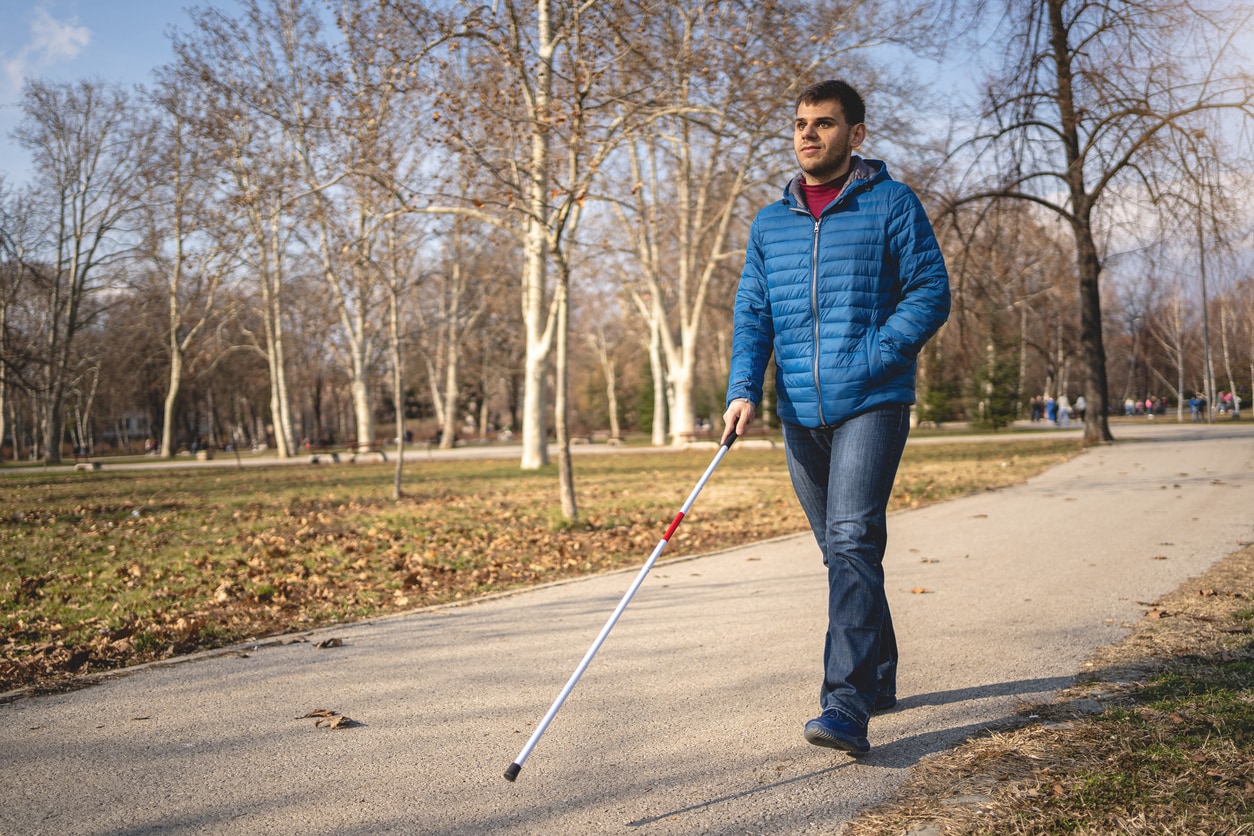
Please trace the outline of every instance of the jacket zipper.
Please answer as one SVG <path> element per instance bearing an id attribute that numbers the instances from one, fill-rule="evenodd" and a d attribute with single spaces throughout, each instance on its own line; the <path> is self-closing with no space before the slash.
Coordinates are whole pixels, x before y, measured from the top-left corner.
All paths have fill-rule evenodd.
<path id="1" fill-rule="evenodd" d="M 817 291 L 817 286 L 819 255 L 819 236 L 822 217 L 836 210 L 854 191 L 859 190 L 875 178 L 870 179 L 858 182 L 853 188 L 846 188 L 833 204 L 828 206 L 819 218 L 815 219 L 813 229 L 811 282 L 811 307 L 814 337 L 813 378 L 816 391 L 816 403 L 820 427 L 827 424 L 823 411 L 823 402 L 820 379 L 820 328 Z M 809 214 L 808 210 L 794 206 L 792 210 Z"/>
<path id="2" fill-rule="evenodd" d="M 823 399 L 821 389 L 819 368 L 820 362 L 820 328 L 817 289 L 818 263 L 819 253 L 819 236 L 821 217 L 815 219 L 813 230 L 811 285 L 811 304 L 814 333 L 813 375 L 816 392 L 816 401 L 818 412 L 819 426 L 825 426 L 826 422 L 823 412 Z"/>

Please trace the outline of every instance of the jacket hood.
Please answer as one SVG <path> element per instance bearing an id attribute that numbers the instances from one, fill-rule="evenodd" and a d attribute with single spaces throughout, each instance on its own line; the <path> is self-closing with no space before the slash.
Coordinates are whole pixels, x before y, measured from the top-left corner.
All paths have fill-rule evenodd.
<path id="1" fill-rule="evenodd" d="M 868 160 L 856 155 L 851 155 L 851 173 L 844 187 L 831 205 L 835 205 L 848 194 L 867 182 L 889 177 L 885 162 L 878 160 Z M 802 187 L 804 175 L 798 172 L 787 184 L 784 189 L 783 202 L 789 206 L 805 208 L 806 204 Z"/>

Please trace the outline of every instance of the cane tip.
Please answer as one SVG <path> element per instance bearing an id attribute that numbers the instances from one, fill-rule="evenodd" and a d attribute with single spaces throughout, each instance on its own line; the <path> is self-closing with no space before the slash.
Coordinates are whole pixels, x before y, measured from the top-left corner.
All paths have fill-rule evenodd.
<path id="1" fill-rule="evenodd" d="M 521 765 L 517 763 L 512 763 L 507 769 L 504 774 L 504 776 L 508 781 L 513 782 L 515 781 L 521 770 Z"/>

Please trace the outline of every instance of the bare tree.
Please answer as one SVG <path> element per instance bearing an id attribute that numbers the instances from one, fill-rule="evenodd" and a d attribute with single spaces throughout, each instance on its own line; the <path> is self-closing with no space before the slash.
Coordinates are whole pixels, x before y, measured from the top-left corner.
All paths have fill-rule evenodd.
<path id="1" fill-rule="evenodd" d="M 945 225 L 954 302 L 948 329 L 957 332 L 952 342 L 961 347 L 956 358 L 971 380 L 977 378 L 979 369 L 988 367 L 988 346 L 992 338 L 1009 353 L 1012 345 L 1017 368 L 1013 398 L 1015 415 L 1023 413 L 1030 385 L 1032 394 L 1053 398 L 1067 393 L 1065 372 L 1076 353 L 1075 328 L 1076 319 L 1074 269 L 1070 241 L 1029 205 L 992 203 L 971 212 L 955 211 L 947 216 Z"/>
<path id="2" fill-rule="evenodd" d="M 1007 0 L 1004 19 L 1014 27 L 1001 71 L 984 88 L 983 129 L 971 143 L 979 158 L 971 173 L 982 180 L 958 202 L 1004 199 L 1031 201 L 1064 219 L 1073 233 L 1080 295 L 1080 338 L 1083 354 L 1084 393 L 1088 402 L 1083 440 L 1090 444 L 1109 441 L 1107 372 L 1102 327 L 1100 280 L 1103 268 L 1103 236 L 1118 205 L 1160 188 L 1155 175 L 1177 163 L 1163 152 L 1171 132 L 1191 133 L 1208 114 L 1228 112 L 1254 117 L 1254 87 L 1247 76 L 1222 69 L 1231 55 L 1231 37 L 1248 19 L 1248 10 L 1226 15 L 1178 0 L 1153 0 L 1143 3 L 1100 2 L 1080 4 L 1059 0 Z"/>
<path id="3" fill-rule="evenodd" d="M 381 42 L 392 17 L 372 4 L 351 0 L 334 3 L 340 46 L 334 48 L 321 32 L 320 14 L 312 5 L 277 6 L 265 18 L 275 44 L 282 44 L 282 75 L 272 87 L 274 108 L 267 111 L 268 98 L 259 109 L 282 125 L 298 158 L 310 209 L 308 219 L 315 242 L 312 247 L 340 323 L 342 365 L 349 375 L 358 444 L 373 443 L 372 363 L 385 332 L 382 313 L 393 298 L 376 254 L 391 218 L 406 211 L 388 184 L 413 183 L 420 156 L 411 149 L 423 140 L 423 122 L 416 117 L 409 70 L 416 58 Z"/>
<path id="4" fill-rule="evenodd" d="M 175 409 L 185 374 L 187 351 L 210 325 L 218 312 L 219 290 L 234 265 L 234 243 L 231 239 L 232 224 L 220 208 L 213 157 L 195 135 L 195 100 L 179 87 L 166 83 L 151 97 L 155 115 L 148 131 L 156 143 L 152 157 L 139 173 L 145 197 L 143 212 L 144 256 L 164 280 L 169 379 L 165 394 L 159 455 L 167 458 L 174 454 Z"/>
<path id="5" fill-rule="evenodd" d="M 436 119 L 447 117 L 450 144 L 463 150 L 490 179 L 485 188 L 448 202 L 437 197 L 424 211 L 460 213 L 503 228 L 517 236 L 523 248 L 522 309 L 526 339 L 522 415 L 522 468 L 535 468 L 547 463 L 546 380 L 549 360 L 558 336 L 560 309 L 568 297 L 562 287 L 570 272 L 564 264 L 590 184 L 630 122 L 629 114 L 643 107 L 635 98 L 622 96 L 620 56 L 627 50 L 635 6 L 618 7 L 600 0 L 539 0 L 533 4 L 503 0 L 490 8 L 478 6 L 451 24 L 457 45 L 444 64 L 459 84 L 444 82 L 442 98 L 436 103 Z"/>
<path id="6" fill-rule="evenodd" d="M 18 299 L 24 294 L 28 270 L 24 263 L 26 225 L 30 218 L 29 208 L 16 196 L 11 194 L 0 175 L 0 450 L 7 433 L 14 425 L 7 419 L 13 406 L 6 398 L 15 378 L 19 378 L 28 362 L 21 347 L 23 340 L 15 328 Z M 13 433 L 13 456 L 18 458 L 18 437 Z"/>
<path id="7" fill-rule="evenodd" d="M 451 449 L 457 436 L 462 377 L 461 366 L 463 347 L 486 312 L 493 287 L 500 285 L 497 275 L 498 267 L 492 235 L 471 236 L 472 227 L 461 217 L 454 217 L 442 238 L 443 245 L 436 268 L 426 272 L 420 293 L 423 303 L 418 313 L 425 337 L 422 353 L 427 370 L 427 378 L 440 430 L 439 448 Z"/>
<path id="8" fill-rule="evenodd" d="M 448 146 L 461 149 L 489 179 L 488 190 L 467 194 L 459 181 L 453 195 L 433 196 L 421 211 L 458 214 L 499 226 L 517 236 L 523 249 L 522 304 L 525 338 L 522 419 L 522 468 L 537 468 L 548 462 L 546 377 L 551 354 L 556 348 L 556 386 L 562 390 L 566 372 L 563 356 L 571 271 L 570 250 L 591 183 L 643 104 L 626 90 L 621 56 L 629 52 L 639 9 L 602 0 L 541 0 L 531 3 L 502 0 L 491 7 L 474 7 L 449 24 L 453 40 L 441 66 L 462 83 L 444 83 L 433 118 L 448 116 Z M 555 404 L 560 491 L 564 515 L 574 520 L 576 513 L 562 395 Z M 420 3 L 396 4 L 405 13 L 416 17 Z"/>
<path id="9" fill-rule="evenodd" d="M 613 355 L 613 345 L 606 337 L 604 324 L 597 326 L 596 330 L 585 335 L 586 342 L 593 353 L 604 377 L 606 394 L 606 405 L 610 429 L 610 438 L 621 439 L 619 415 L 620 411 L 617 392 L 617 370 L 616 359 Z"/>
<path id="10" fill-rule="evenodd" d="M 21 145 L 33 153 L 36 187 L 49 209 L 41 256 L 35 286 L 42 300 L 41 342 L 44 456 L 47 462 L 60 462 L 66 397 L 75 376 L 75 339 L 98 311 L 93 298 L 120 280 L 118 266 L 133 246 L 128 225 L 137 205 L 135 172 L 146 155 L 141 137 L 134 131 L 130 98 L 121 89 L 95 82 L 56 85 L 29 81 L 23 93 L 23 120 L 14 133 Z"/>
<path id="11" fill-rule="evenodd" d="M 1250 387 L 1247 391 L 1251 396 L 1248 402 L 1250 408 L 1254 411 L 1254 277 L 1246 276 L 1241 283 L 1239 298 L 1243 300 L 1242 307 L 1246 340 L 1246 357 L 1248 365 Z"/>
<path id="12" fill-rule="evenodd" d="M 742 218 L 753 214 L 747 200 L 771 200 L 793 163 L 786 130 L 788 109 L 799 90 L 820 75 L 855 74 L 867 92 L 887 92 L 889 85 L 877 78 L 875 46 L 914 36 L 919 7 L 867 0 L 833 6 L 794 2 L 748 5 L 670 0 L 657 4 L 643 26 L 645 45 L 637 74 L 655 79 L 653 109 L 622 155 L 621 176 L 610 183 L 606 197 L 614 204 L 638 277 L 627 286 L 650 334 L 656 336 L 664 370 L 670 432 L 676 445 L 692 434 L 706 304 L 717 280 L 732 281 L 741 252 L 732 238 L 745 233 Z M 883 137 L 896 132 L 889 118 L 880 122 Z M 806 51 L 795 50 L 800 41 L 810 44 Z"/>
<path id="13" fill-rule="evenodd" d="M 190 35 L 176 34 L 173 40 L 176 62 L 167 69 L 184 90 L 204 101 L 199 127 L 226 179 L 222 199 L 241 209 L 244 242 L 241 254 L 259 297 L 255 309 L 260 318 L 261 335 L 247 334 L 268 362 L 270 386 L 270 416 L 277 453 L 282 459 L 295 454 L 285 332 L 289 278 L 287 264 L 296 223 L 294 209 L 298 193 L 295 183 L 299 164 L 284 132 L 272 121 L 258 116 L 254 104 L 267 100 L 267 89 L 280 78 L 281 66 L 265 38 L 264 16 L 257 3 L 250 0 L 243 18 L 235 20 L 214 9 L 196 11 L 192 16 L 194 28 Z"/>
<path id="14" fill-rule="evenodd" d="M 396 459 L 393 482 L 393 500 L 401 500 L 405 449 L 407 441 L 405 385 L 406 376 L 404 363 L 407 341 L 403 325 L 406 307 L 404 300 L 409 296 L 418 279 L 412 274 L 415 246 L 419 236 L 414 234 L 412 216 L 394 212 L 385 226 L 381 262 L 387 295 L 388 339 L 392 370 L 392 397 L 396 415 Z"/>

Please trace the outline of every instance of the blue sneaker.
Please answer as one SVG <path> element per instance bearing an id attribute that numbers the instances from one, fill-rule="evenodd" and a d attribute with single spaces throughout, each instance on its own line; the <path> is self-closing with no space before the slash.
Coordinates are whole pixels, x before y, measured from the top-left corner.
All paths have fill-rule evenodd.
<path id="1" fill-rule="evenodd" d="M 805 724 L 804 735 L 807 741 L 814 745 L 837 749 L 853 755 L 864 754 L 870 751 L 870 746 L 866 736 L 867 728 L 865 724 L 858 724 L 849 720 L 836 709 L 827 709 L 818 717 Z"/>

